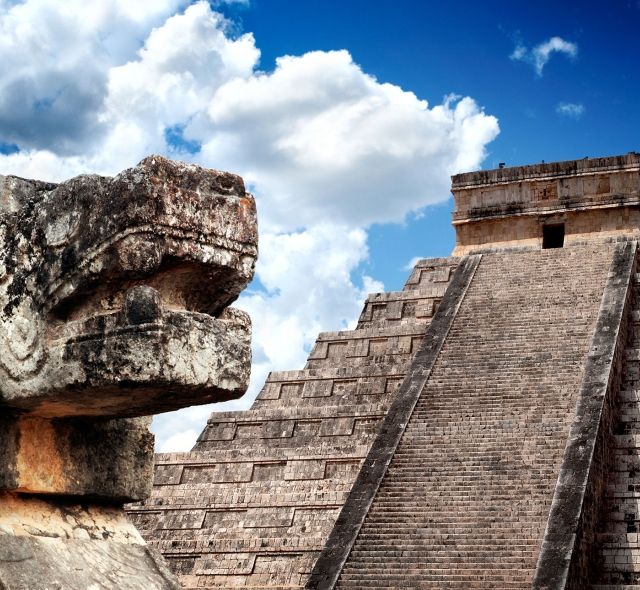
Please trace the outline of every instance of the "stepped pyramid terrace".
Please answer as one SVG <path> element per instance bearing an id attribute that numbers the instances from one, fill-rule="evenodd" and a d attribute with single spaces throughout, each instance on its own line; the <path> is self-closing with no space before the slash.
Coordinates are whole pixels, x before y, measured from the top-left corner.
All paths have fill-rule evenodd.
<path id="1" fill-rule="evenodd" d="M 456 245 L 451 257 L 419 260 L 401 291 L 369 294 L 355 330 L 321 333 L 304 367 L 270 374 L 251 410 L 212 414 L 192 452 L 156 455 L 153 491 L 148 499 L 128 506 L 128 514 L 151 547 L 162 554 L 183 588 L 358 589 L 372 588 L 640 590 L 640 307 L 637 241 L 640 237 L 640 154 L 617 156 L 473 172 L 452 177 Z"/>

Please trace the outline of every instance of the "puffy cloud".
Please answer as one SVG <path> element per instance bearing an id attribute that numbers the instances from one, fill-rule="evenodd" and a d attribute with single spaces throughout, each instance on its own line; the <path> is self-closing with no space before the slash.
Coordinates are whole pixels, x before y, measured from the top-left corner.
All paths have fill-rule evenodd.
<path id="1" fill-rule="evenodd" d="M 578 48 L 577 44 L 565 40 L 557 36 L 555 36 L 539 44 L 530 50 L 522 44 L 518 44 L 510 56 L 511 59 L 517 61 L 524 61 L 530 63 L 534 68 L 538 76 L 542 76 L 544 68 L 550 59 L 553 53 L 562 53 L 571 58 L 575 58 L 578 52 Z"/>
<path id="2" fill-rule="evenodd" d="M 23 115 L 7 106 L 7 118 L 24 119 L 29 131 L 38 138 L 37 149 L 26 150 L 0 161 L 1 170 L 24 175 L 43 163 L 47 179 L 60 180 L 71 175 L 89 171 L 110 174 L 132 165 L 149 153 L 162 152 L 174 156 L 185 156 L 179 146 L 171 143 L 167 130 L 183 127 L 188 121 L 202 119 L 215 92 L 225 83 L 239 76 L 251 76 L 260 56 L 251 34 L 233 38 L 226 34 L 228 22 L 203 1 L 190 6 L 183 12 L 165 19 L 162 26 L 147 30 L 143 45 L 130 48 L 130 55 L 124 54 L 115 66 L 109 61 L 94 61 L 81 72 L 76 68 L 68 74 L 83 83 L 84 78 L 102 81 L 94 87 L 102 93 L 95 103 L 72 100 L 68 96 L 60 97 L 65 114 L 51 113 L 56 129 L 40 121 L 40 116 L 25 108 Z M 31 147 L 26 135 L 16 136 L 3 120 L 0 107 L 0 140 L 14 142 L 22 147 Z M 25 102 L 25 92 L 14 92 L 12 102 Z M 68 154 L 68 146 L 74 147 L 75 153 Z M 4 78 L 0 71 L 0 89 Z M 147 25 L 155 22 L 148 18 Z"/>
<path id="3" fill-rule="evenodd" d="M 368 256 L 366 231 L 360 229 L 324 224 L 313 226 L 306 230 L 284 234 L 262 233 L 260 246 L 271 254 L 258 260 L 257 276 L 264 289 L 242 296 L 238 305 L 249 312 L 254 323 L 254 371 L 264 374 L 268 370 L 281 370 L 298 368 L 303 365 L 319 331 L 329 329 L 345 329 L 359 314 L 363 299 L 371 289 L 382 290 L 383 285 L 366 276 L 360 277 L 363 287 L 354 285 L 353 273 Z M 253 378 L 253 387 L 256 394 L 264 378 Z"/>
<path id="4" fill-rule="evenodd" d="M 578 119 L 585 113 L 585 108 L 583 104 L 579 103 L 568 103 L 560 102 L 556 107 L 556 112 L 561 115 L 576 119 Z"/>
<path id="5" fill-rule="evenodd" d="M 165 129 L 189 122 L 192 118 L 201 119 L 216 91 L 231 79 L 251 76 L 260 56 L 251 34 L 246 34 L 232 41 L 225 33 L 227 23 L 222 16 L 212 11 L 207 3 L 197 3 L 187 8 L 185 12 L 170 18 L 160 27 L 151 32 L 135 60 L 110 70 L 103 119 L 114 128 L 129 123 L 143 130 L 145 138 L 157 149 L 164 149 Z"/>
<path id="6" fill-rule="evenodd" d="M 1 6 L 0 34 L 0 140 L 14 143 L 23 148 L 55 150 L 58 155 L 70 155 L 86 149 L 108 130 L 97 115 L 107 91 L 108 73 L 111 67 L 129 58 L 139 46 L 139 38 L 145 38 L 152 28 L 160 24 L 180 7 L 184 0 L 162 0 L 151 3 L 140 0 L 105 0 L 100 2 L 40 0 L 29 0 L 25 2 L 6 3 Z"/>
<path id="7" fill-rule="evenodd" d="M 192 134 L 203 142 L 201 161 L 223 162 L 225 167 L 239 170 L 248 181 L 260 189 L 265 222 L 286 230 L 321 221 L 333 221 L 361 226 L 380 221 L 400 221 L 410 211 L 448 197 L 450 174 L 479 165 L 485 154 L 485 146 L 499 132 L 496 119 L 483 113 L 472 99 L 452 97 L 431 108 L 425 101 L 395 85 L 380 83 L 360 69 L 346 51 L 308 53 L 298 57 L 289 56 L 278 59 L 275 72 L 236 79 L 225 85 L 216 93 L 209 107 L 211 127 Z"/>
<path id="8" fill-rule="evenodd" d="M 262 223 L 288 232 L 314 223 L 332 221 L 362 227 L 374 222 L 400 221 L 408 212 L 448 196 L 449 174 L 480 165 L 487 144 L 498 134 L 496 118 L 483 113 L 472 99 L 451 97 L 433 107 L 397 86 L 378 82 L 361 70 L 346 51 L 313 52 L 297 57 L 281 57 L 272 73 L 257 72 L 259 53 L 251 33 L 233 39 L 228 33 L 228 23 L 205 2 L 198 2 L 149 30 L 142 45 L 121 52 L 120 64 L 107 60 L 90 63 L 96 78 L 105 79 L 99 107 L 80 105 L 61 96 L 61 105 L 76 115 L 63 120 L 92 120 L 68 132 L 68 141 L 80 132 L 82 145 L 70 156 L 56 140 L 61 130 L 51 134 L 46 126 L 38 128 L 38 116 L 28 115 L 29 129 L 48 150 L 31 149 L 0 157 L 0 165 L 5 172 L 30 172 L 43 162 L 49 179 L 60 179 L 73 172 L 90 171 L 113 173 L 153 151 L 172 152 L 201 163 L 240 172 L 253 186 L 261 202 Z M 74 68 L 75 84 L 80 85 L 87 73 Z M 24 102 L 25 92 L 9 93 L 13 102 Z M 26 146 L 10 134 L 0 140 Z M 97 25 L 87 25 L 87 38 L 95 33 Z M 45 0 L 30 0 L 21 6 L 42 4 Z M 63 41 L 59 42 L 63 62 L 67 60 Z M 151 16 L 145 21 L 136 11 L 137 22 L 153 23 Z M 103 134 L 93 133 L 97 127 L 105 128 Z M 295 201 L 295 217 L 289 210 Z M 0 71 L 0 86 L 6 82 Z M 73 46 L 68 52 L 73 63 Z M 94 18 L 101 24 L 110 20 Z"/>
<path id="9" fill-rule="evenodd" d="M 159 445 L 158 452 L 187 452 L 191 450 L 198 436 L 199 432 L 191 429 L 189 429 L 173 434 L 167 433 L 168 437 Z M 180 427 L 184 427 L 183 420 L 179 425 Z"/>
<path id="10" fill-rule="evenodd" d="M 487 144 L 499 133 L 498 123 L 471 99 L 452 96 L 433 106 L 402 88 L 376 80 L 355 64 L 347 51 L 316 52 L 279 58 L 273 72 L 257 71 L 260 53 L 251 34 L 233 35 L 229 23 L 205 1 L 183 6 L 183 0 L 143 1 L 108 0 L 97 2 L 34 0 L 8 4 L 0 3 L 0 65 L 0 144 L 20 146 L 20 152 L 0 154 L 0 173 L 57 180 L 87 171 L 113 175 L 153 151 L 242 174 L 257 197 L 261 232 L 261 252 L 255 284 L 237 303 L 252 314 L 254 325 L 254 363 L 251 390 L 245 399 L 220 405 L 225 409 L 250 405 L 270 369 L 300 369 L 318 332 L 345 328 L 356 320 L 366 293 L 384 287 L 360 271 L 368 255 L 366 229 L 370 223 L 400 221 L 410 212 L 449 196 L 449 174 L 478 167 L 484 158 Z M 187 448 L 203 425 L 211 408 L 203 407 L 169 414 L 154 420 L 160 449 Z"/>

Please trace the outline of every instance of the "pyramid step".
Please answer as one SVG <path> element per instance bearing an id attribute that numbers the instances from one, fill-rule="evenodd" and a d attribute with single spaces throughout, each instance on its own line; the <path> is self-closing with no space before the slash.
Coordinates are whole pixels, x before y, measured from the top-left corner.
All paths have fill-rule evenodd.
<path id="1" fill-rule="evenodd" d="M 450 281 L 454 270 L 460 262 L 460 258 L 456 257 L 447 257 L 445 258 L 435 258 L 421 259 L 416 262 L 408 279 L 403 290 L 410 290 L 421 289 L 435 285 L 446 283 Z"/>
<path id="2" fill-rule="evenodd" d="M 413 321 L 421 321 L 427 324 L 431 321 L 448 287 L 448 283 L 438 283 L 422 289 L 369 294 L 357 325 L 357 329 L 372 328 L 383 329 L 388 327 L 397 326 Z"/>

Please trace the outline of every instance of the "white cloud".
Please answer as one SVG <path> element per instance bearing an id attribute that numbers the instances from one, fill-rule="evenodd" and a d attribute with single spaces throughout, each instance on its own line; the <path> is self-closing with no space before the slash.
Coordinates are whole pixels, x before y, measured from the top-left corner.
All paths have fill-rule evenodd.
<path id="1" fill-rule="evenodd" d="M 254 371 L 261 375 L 253 377 L 253 392 L 257 393 L 268 370 L 284 370 L 302 367 L 319 331 L 345 329 L 359 314 L 363 300 L 369 289 L 383 290 L 383 285 L 363 276 L 364 289 L 353 284 L 352 274 L 368 256 L 366 231 L 360 229 L 322 224 L 298 232 L 282 234 L 265 233 L 261 235 L 261 247 L 271 254 L 258 261 L 257 275 L 266 290 L 242 296 L 238 305 L 251 314 L 254 325 Z"/>
<path id="2" fill-rule="evenodd" d="M 578 119 L 585 113 L 585 108 L 583 104 L 579 103 L 567 103 L 561 102 L 556 107 L 556 112 L 561 115 L 576 119 Z"/>
<path id="3" fill-rule="evenodd" d="M 183 4 L 185 0 L 162 0 L 150 3 L 143 0 L 106 0 L 98 2 L 86 2 L 82 0 L 29 0 L 25 2 L 5 4 L 0 15 L 0 128 L 4 141 L 18 144 L 21 148 L 54 149 L 58 155 L 70 155 L 83 151 L 109 130 L 96 115 L 100 109 L 105 95 L 109 68 L 129 58 L 154 26 L 160 25 Z"/>
<path id="4" fill-rule="evenodd" d="M 370 277 L 356 275 L 367 255 L 367 225 L 402 220 L 408 213 L 449 196 L 449 174 L 477 168 L 485 157 L 487 145 L 499 132 L 497 119 L 484 113 L 472 98 L 449 97 L 434 106 L 397 86 L 377 81 L 355 64 L 347 51 L 316 52 L 279 58 L 274 72 L 258 71 L 259 51 L 251 34 L 233 35 L 229 23 L 202 1 L 184 8 L 180 0 L 153 3 L 116 0 L 87 2 L 66 4 L 43 0 L 28 0 L 14 6 L 0 5 L 0 21 L 8 39 L 0 42 L 0 141 L 16 143 L 22 151 L 0 157 L 0 173 L 56 180 L 89 171 L 112 175 L 154 151 L 242 174 L 257 197 L 261 231 L 257 289 L 242 296 L 238 304 L 251 312 L 254 323 L 254 361 L 252 386 L 246 400 L 226 403 L 226 407 L 249 404 L 270 369 L 300 369 L 319 330 L 343 329 L 356 319 L 367 291 L 384 288 Z M 183 446 L 200 430 L 210 408 L 192 408 L 154 420 L 160 448 Z M 34 100 L 56 96 L 50 114 L 32 109 Z M 72 91 L 56 94 L 61 82 Z M 175 131 L 178 141 L 167 136 L 167 129 Z"/>
<path id="5" fill-rule="evenodd" d="M 472 99 L 450 100 L 430 108 L 427 102 L 394 85 L 380 83 L 362 71 L 345 51 L 307 53 L 303 56 L 279 58 L 274 73 L 234 79 L 217 92 L 209 107 L 211 128 L 191 133 L 203 142 L 201 161 L 223 162 L 227 168 L 239 170 L 249 182 L 260 188 L 265 222 L 284 230 L 292 229 L 322 220 L 364 226 L 377 221 L 401 221 L 410 210 L 445 199 L 449 193 L 449 175 L 476 165 L 483 159 L 486 145 L 498 132 L 496 118 L 485 115 Z M 296 203 L 293 214 L 289 203 Z"/>
<path id="6" fill-rule="evenodd" d="M 412 257 L 402 268 L 402 270 L 404 270 L 408 272 L 412 271 L 415 266 L 422 258 L 423 257 L 417 256 L 416 257 Z"/>
<path id="7" fill-rule="evenodd" d="M 538 76 L 542 76 L 544 68 L 549 61 L 553 53 L 561 53 L 571 58 L 575 58 L 578 52 L 578 48 L 577 44 L 565 40 L 558 36 L 554 36 L 536 46 L 530 50 L 522 44 L 518 44 L 510 56 L 510 59 L 517 61 L 524 61 L 530 63 L 534 68 Z"/>
<path id="8" fill-rule="evenodd" d="M 524 60 L 527 54 L 527 49 L 525 46 L 521 45 L 517 45 L 516 47 L 510 56 L 510 59 L 515 60 Z"/>
<path id="9" fill-rule="evenodd" d="M 109 71 L 105 108 L 102 118 L 114 129 L 131 126 L 141 129 L 145 140 L 151 144 L 148 149 L 165 149 L 164 131 L 168 127 L 186 123 L 193 118 L 202 117 L 216 91 L 226 83 L 238 77 L 250 77 L 260 55 L 250 33 L 233 40 L 225 36 L 227 22 L 204 2 L 191 5 L 184 13 L 169 18 L 162 27 L 152 30 L 135 59 Z"/>
<path id="10" fill-rule="evenodd" d="M 192 429 L 184 430 L 171 435 L 159 445 L 158 452 L 187 452 L 191 450 L 194 445 L 199 433 Z M 175 426 L 184 426 L 183 421 Z"/>
<path id="11" fill-rule="evenodd" d="M 30 132 L 38 131 L 38 147 L 47 149 L 32 149 L 0 158 L 0 170 L 17 174 L 32 173 L 40 164 L 47 179 L 60 180 L 82 172 L 114 173 L 135 163 L 149 153 L 158 152 L 176 156 L 166 141 L 166 128 L 205 118 L 210 99 L 223 84 L 239 76 L 251 76 L 260 56 L 251 34 L 233 39 L 226 35 L 228 23 L 203 1 L 190 6 L 183 12 L 169 18 L 159 28 L 148 28 L 142 47 L 132 47 L 130 56 L 118 65 L 91 63 L 99 72 L 89 73 L 87 77 L 104 79 L 100 100 L 94 103 L 71 101 L 64 109 L 74 110 L 74 116 L 67 115 L 55 123 L 59 128 L 49 134 L 47 126 L 38 128 L 38 115 L 25 111 Z M 30 143 L 11 133 L 11 127 L 3 124 L 0 108 L 0 140 L 13 142 L 22 147 L 31 147 Z M 92 121 L 76 129 L 66 123 L 67 119 Z M 76 153 L 68 155 L 66 145 L 75 146 Z M 80 73 L 74 70 L 73 75 L 80 78 Z M 0 72 L 0 89 L 4 81 Z"/>

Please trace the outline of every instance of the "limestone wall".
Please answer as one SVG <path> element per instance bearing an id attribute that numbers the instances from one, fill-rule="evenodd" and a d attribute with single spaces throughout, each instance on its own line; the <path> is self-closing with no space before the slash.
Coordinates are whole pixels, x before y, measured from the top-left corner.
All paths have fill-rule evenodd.
<path id="1" fill-rule="evenodd" d="M 640 220 L 636 206 L 640 203 L 640 155 L 631 153 L 625 156 L 583 160 L 474 172 L 453 177 L 452 189 L 455 201 L 453 221 L 457 236 L 455 254 L 460 255 L 492 248 L 519 247 L 540 247 L 542 242 L 542 225 L 550 223 L 565 223 L 566 243 L 570 244 L 587 239 L 639 235 Z"/>

